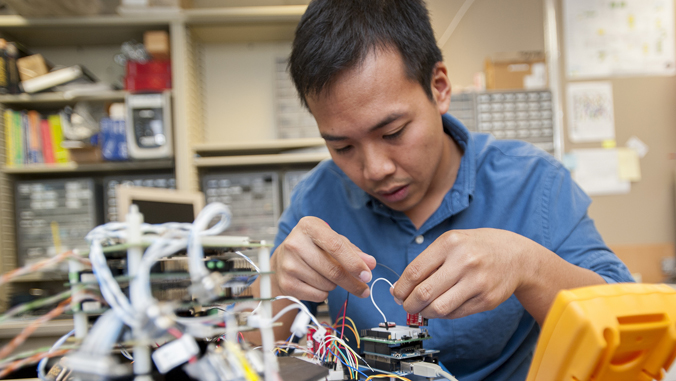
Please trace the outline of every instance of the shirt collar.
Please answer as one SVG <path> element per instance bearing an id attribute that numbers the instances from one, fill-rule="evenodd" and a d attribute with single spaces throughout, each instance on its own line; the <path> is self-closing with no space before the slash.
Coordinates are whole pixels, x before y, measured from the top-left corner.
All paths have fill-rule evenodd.
<path id="1" fill-rule="evenodd" d="M 476 156 L 473 137 L 464 125 L 457 119 L 449 114 L 442 115 L 442 121 L 444 130 L 462 149 L 463 153 L 457 176 L 454 185 L 444 198 L 439 208 L 425 223 L 420 230 L 426 229 L 428 225 L 436 225 L 440 219 L 444 219 L 458 213 L 468 207 L 474 193 L 476 177 Z M 395 211 L 386 206 L 375 198 L 362 191 L 363 193 L 363 198 L 360 197 L 365 206 L 374 212 L 397 220 L 401 219 L 408 220 L 408 217 L 402 212 Z"/>

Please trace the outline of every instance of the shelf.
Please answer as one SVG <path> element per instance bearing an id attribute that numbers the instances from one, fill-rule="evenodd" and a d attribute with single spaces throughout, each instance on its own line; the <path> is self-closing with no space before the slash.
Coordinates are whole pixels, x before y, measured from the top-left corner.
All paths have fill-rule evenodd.
<path id="1" fill-rule="evenodd" d="M 280 6 L 267 6 L 233 7 L 217 8 L 189 9 L 183 11 L 184 18 L 187 25 L 210 24 L 252 23 L 273 23 L 298 22 L 307 9 L 307 5 L 284 5 Z"/>
<path id="2" fill-rule="evenodd" d="M 330 157 L 330 153 L 296 153 L 294 154 L 278 154 L 256 155 L 228 156 L 222 157 L 203 157 L 194 159 L 194 165 L 197 167 L 216 167 L 239 166 L 266 165 L 294 164 L 307 163 L 317 163 Z"/>
<path id="3" fill-rule="evenodd" d="M 91 93 L 90 94 L 66 91 L 67 92 L 49 92 L 33 94 L 0 95 L 0 103 L 8 105 L 25 105 L 36 106 L 40 105 L 49 106 L 53 106 L 72 103 L 78 101 L 124 101 L 127 92 L 123 90 L 112 90 L 110 91 Z"/>
<path id="4" fill-rule="evenodd" d="M 266 140 L 242 142 L 224 143 L 208 143 L 198 144 L 192 147 L 194 152 L 201 155 L 228 154 L 245 153 L 243 152 L 256 153 L 279 153 L 286 150 L 313 147 L 320 146 L 324 146 L 325 142 L 322 138 L 300 138 L 298 139 L 288 139 Z"/>
<path id="5" fill-rule="evenodd" d="M 78 164 L 73 162 L 65 164 L 39 164 L 27 165 L 20 167 L 3 167 L 2 172 L 8 174 L 42 174 L 59 173 L 82 172 L 100 172 L 123 171 L 145 170 L 154 169 L 170 169 L 174 167 L 174 161 L 171 159 L 144 161 L 122 162 L 109 162 L 86 164 Z"/>
<path id="6" fill-rule="evenodd" d="M 191 29 L 193 37 L 204 43 L 231 43 L 257 41 L 292 41 L 296 27 L 307 7 L 303 5 L 288 5 L 284 6 L 271 6 L 237 7 L 206 9 L 194 9 L 184 11 L 185 25 Z"/>
<path id="7" fill-rule="evenodd" d="M 128 16 L 110 15 L 89 17 L 26 18 L 19 16 L 0 16 L 0 31 L 6 34 L 5 38 L 18 41 L 29 47 L 46 46 L 101 45 L 118 44 L 133 39 L 142 41 L 143 31 L 153 29 L 163 29 L 167 30 L 172 22 L 182 20 L 179 12 L 172 14 L 160 13 Z"/>

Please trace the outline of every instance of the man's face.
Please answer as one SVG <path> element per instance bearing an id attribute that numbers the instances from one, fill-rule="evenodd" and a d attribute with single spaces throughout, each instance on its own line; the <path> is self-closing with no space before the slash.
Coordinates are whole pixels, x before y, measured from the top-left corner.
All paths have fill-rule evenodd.
<path id="1" fill-rule="evenodd" d="M 443 157 L 447 157 L 450 138 L 444 133 L 440 115 L 447 111 L 450 100 L 450 86 L 443 63 L 437 64 L 432 80 L 432 90 L 436 102 L 431 101 L 419 83 L 407 77 L 404 64 L 398 52 L 391 50 L 380 50 L 369 55 L 362 65 L 340 74 L 329 89 L 316 97 L 308 98 L 308 105 L 317 121 L 321 135 L 325 139 L 334 162 L 362 189 L 392 209 L 407 212 L 420 205 L 429 192 L 444 175 L 441 169 Z"/>

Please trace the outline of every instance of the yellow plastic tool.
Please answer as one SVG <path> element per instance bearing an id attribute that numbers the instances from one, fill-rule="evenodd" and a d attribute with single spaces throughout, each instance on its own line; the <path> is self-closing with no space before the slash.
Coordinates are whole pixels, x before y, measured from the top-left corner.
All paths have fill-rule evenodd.
<path id="1" fill-rule="evenodd" d="M 526 381 L 642 381 L 661 380 L 676 356 L 676 290 L 666 285 L 644 284 L 610 284 L 563 291 L 558 294 L 545 320 L 528 376 Z"/>

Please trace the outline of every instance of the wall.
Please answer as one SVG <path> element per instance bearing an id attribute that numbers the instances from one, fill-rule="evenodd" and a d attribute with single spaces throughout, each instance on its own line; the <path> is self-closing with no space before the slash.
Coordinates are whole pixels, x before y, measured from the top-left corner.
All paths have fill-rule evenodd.
<path id="1" fill-rule="evenodd" d="M 673 243 L 675 237 L 673 176 L 676 145 L 676 77 L 613 78 L 615 106 L 616 134 L 618 145 L 623 145 L 630 136 L 635 135 L 649 145 L 650 151 L 641 162 L 643 180 L 633 184 L 630 194 L 614 196 L 595 196 L 589 212 L 607 243 L 613 245 L 662 243 Z M 471 85 L 473 73 L 482 70 L 485 57 L 497 52 L 524 50 L 544 50 L 544 0 L 475 0 L 449 40 L 441 47 L 450 72 L 451 83 L 455 86 Z M 441 36 L 465 0 L 428 0 L 436 35 Z M 575 148 L 598 147 L 598 144 L 573 145 L 566 139 L 565 151 Z M 562 46 L 562 30 L 559 29 L 560 46 Z M 559 27 L 562 20 L 559 8 Z"/>

